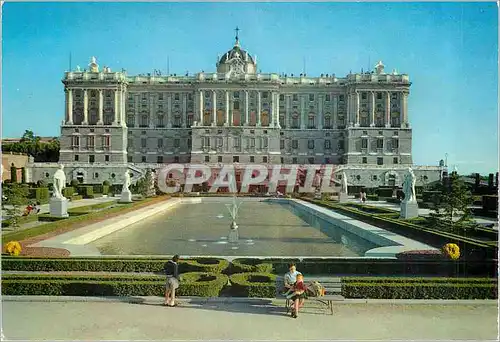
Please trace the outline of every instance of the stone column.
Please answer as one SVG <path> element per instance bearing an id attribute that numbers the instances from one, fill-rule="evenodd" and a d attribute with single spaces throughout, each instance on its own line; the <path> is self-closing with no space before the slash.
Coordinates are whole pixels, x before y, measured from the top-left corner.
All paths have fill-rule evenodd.
<path id="1" fill-rule="evenodd" d="M 355 127 L 359 127 L 360 125 L 360 99 L 359 92 L 356 92 L 355 95 L 355 116 L 356 114 L 355 123 Z"/>
<path id="2" fill-rule="evenodd" d="M 155 126 L 155 118 L 154 101 L 154 97 L 153 93 L 150 93 L 149 100 L 149 126 L 150 128 L 154 128 Z"/>
<path id="3" fill-rule="evenodd" d="M 276 98 L 276 94 L 275 92 L 271 92 L 271 114 L 270 112 L 271 118 L 270 127 L 275 127 L 276 125 L 275 119 L 276 115 L 276 109 L 277 103 Z"/>
<path id="4" fill-rule="evenodd" d="M 199 101 L 198 116 L 198 120 L 195 121 L 202 123 L 203 118 L 204 114 L 204 104 L 203 91 L 201 90 L 200 89 L 198 93 Z"/>
<path id="5" fill-rule="evenodd" d="M 317 129 L 323 129 L 324 114 L 323 111 L 323 94 L 320 94 L 316 97 L 318 97 L 318 111 L 317 126 L 316 124 Z"/>
<path id="6" fill-rule="evenodd" d="M 275 96 L 276 96 L 276 111 L 275 116 L 276 114 L 275 120 L 276 126 L 277 128 L 281 128 L 280 121 L 280 94 L 277 92 Z"/>
<path id="7" fill-rule="evenodd" d="M 73 123 L 73 90 L 71 89 L 66 89 L 67 101 L 67 115 L 66 122 L 68 125 L 72 125 Z"/>
<path id="8" fill-rule="evenodd" d="M 249 94 L 248 90 L 245 90 L 245 107 L 244 111 L 245 113 L 244 126 L 248 126 L 249 124 Z"/>
<path id="9" fill-rule="evenodd" d="M 290 111 L 291 103 L 291 95 L 285 95 L 285 124 L 287 129 L 288 129 L 292 126 L 291 125 L 292 120 Z"/>
<path id="10" fill-rule="evenodd" d="M 370 127 L 374 127 L 375 125 L 375 92 L 371 91 L 373 92 L 370 92 L 371 96 L 370 113 Z"/>
<path id="11" fill-rule="evenodd" d="M 140 103 L 140 96 L 141 95 L 137 94 L 135 96 L 135 102 L 134 119 L 134 127 L 139 127 L 140 123 L 139 107 Z"/>
<path id="12" fill-rule="evenodd" d="M 122 106 L 121 117 L 121 124 L 124 128 L 126 125 L 126 96 L 125 87 L 123 87 L 121 93 Z"/>
<path id="13" fill-rule="evenodd" d="M 120 108 L 119 107 L 119 91 L 120 90 L 116 89 L 114 91 L 114 114 L 113 125 L 117 125 L 119 112 Z"/>
<path id="14" fill-rule="evenodd" d="M 350 93 L 347 93 L 346 104 L 346 126 L 349 126 L 353 124 L 353 120 L 351 112 L 351 107 L 352 109 L 351 103 L 351 99 L 352 97 Z"/>
<path id="15" fill-rule="evenodd" d="M 300 122 L 300 127 L 301 129 L 305 129 L 306 127 L 306 96 L 308 95 L 302 95 L 301 98 L 301 102 L 300 109 L 301 113 Z"/>
<path id="16" fill-rule="evenodd" d="M 388 90 L 386 93 L 386 103 L 385 113 L 386 115 L 385 122 L 386 120 L 385 125 L 387 127 L 391 127 L 390 114 L 391 102 L 390 93 Z"/>
<path id="17" fill-rule="evenodd" d="M 408 93 L 404 91 L 401 93 L 402 99 L 401 98 L 402 103 L 401 108 L 402 123 L 401 127 L 410 127 L 408 119 Z"/>
<path id="18" fill-rule="evenodd" d="M 216 90 L 213 90 L 212 93 L 212 121 L 211 126 L 216 126 L 217 124 L 217 94 Z"/>
<path id="19" fill-rule="evenodd" d="M 337 126 L 338 107 L 338 95 L 332 94 L 332 104 L 333 108 L 332 115 L 332 126 L 335 130 Z"/>
<path id="20" fill-rule="evenodd" d="M 166 124 L 167 128 L 171 128 L 172 126 L 172 93 L 167 93 L 167 107 Z"/>
<path id="21" fill-rule="evenodd" d="M 225 121 L 224 126 L 228 126 L 230 125 L 229 116 L 229 92 L 227 89 L 225 92 Z"/>
<path id="22" fill-rule="evenodd" d="M 182 123 L 182 127 L 185 128 L 187 127 L 187 93 L 183 93 L 183 112 Z"/>
<path id="23" fill-rule="evenodd" d="M 100 89 L 97 91 L 99 92 L 98 109 L 98 120 L 97 124 L 99 125 L 103 125 L 103 91 L 104 90 Z"/>
<path id="24" fill-rule="evenodd" d="M 83 114 L 84 116 L 82 124 L 87 125 L 88 123 L 88 94 L 87 89 L 84 89 L 84 103 Z"/>
<path id="25" fill-rule="evenodd" d="M 261 105 L 261 92 L 259 91 L 257 91 L 257 110 L 256 117 L 257 121 L 256 122 L 256 126 L 259 127 L 261 126 L 261 110 L 262 112 Z"/>

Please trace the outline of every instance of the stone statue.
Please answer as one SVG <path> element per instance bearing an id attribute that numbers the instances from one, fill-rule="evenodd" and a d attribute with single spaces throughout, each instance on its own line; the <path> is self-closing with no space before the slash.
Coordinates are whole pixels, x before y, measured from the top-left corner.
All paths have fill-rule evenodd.
<path id="1" fill-rule="evenodd" d="M 341 180 L 341 193 L 346 194 L 348 193 L 348 190 L 347 177 L 344 171 L 343 173 L 342 171 L 341 175 L 342 179 Z"/>
<path id="2" fill-rule="evenodd" d="M 416 177 L 411 168 L 409 168 L 404 180 L 403 187 L 403 191 L 405 196 L 404 201 L 405 202 L 416 202 L 415 189 Z"/>
<path id="3" fill-rule="evenodd" d="M 76 71 L 79 72 L 81 72 L 81 69 L 79 65 L 76 66 Z"/>
<path id="4" fill-rule="evenodd" d="M 60 164 L 59 168 L 55 173 L 53 179 L 53 197 L 59 199 L 65 199 L 61 191 L 65 188 L 66 184 L 66 178 L 64 170 L 64 165 Z"/>
<path id="5" fill-rule="evenodd" d="M 124 176 L 124 181 L 122 189 L 122 192 L 126 192 L 129 191 L 129 187 L 131 183 L 130 175 L 128 171 L 125 171 Z"/>

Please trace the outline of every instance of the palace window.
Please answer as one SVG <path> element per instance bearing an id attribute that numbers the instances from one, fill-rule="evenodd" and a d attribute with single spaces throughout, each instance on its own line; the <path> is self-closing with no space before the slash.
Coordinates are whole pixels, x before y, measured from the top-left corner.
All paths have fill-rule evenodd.
<path id="1" fill-rule="evenodd" d="M 240 149 L 238 148 L 240 148 L 240 144 L 241 142 L 239 137 L 235 137 L 234 140 L 234 148 Z"/>
<path id="2" fill-rule="evenodd" d="M 132 163 L 133 159 L 133 157 L 131 156 L 127 156 L 127 162 Z"/>
<path id="3" fill-rule="evenodd" d="M 284 95 L 282 94 L 280 94 L 280 98 L 279 96 L 280 101 L 284 101 Z"/>
<path id="4" fill-rule="evenodd" d="M 255 157 L 254 156 L 250 156 L 250 162 L 253 163 L 255 162 Z"/>
<path id="5" fill-rule="evenodd" d="M 326 150 L 330 150 L 331 148 L 331 141 L 329 140 L 325 140 L 324 143 L 324 147 Z"/>
<path id="6" fill-rule="evenodd" d="M 382 157 L 378 157 L 377 160 L 377 165 L 383 165 L 383 158 Z"/>
<path id="7" fill-rule="evenodd" d="M 87 148 L 94 148 L 95 144 L 95 137 L 93 136 L 88 136 L 87 139 Z"/>
<path id="8" fill-rule="evenodd" d="M 141 118 L 141 122 L 140 127 L 148 127 L 148 116 L 146 115 L 142 115 Z"/>
<path id="9" fill-rule="evenodd" d="M 363 164 L 367 164 L 367 157 L 362 157 L 362 162 Z"/>
<path id="10" fill-rule="evenodd" d="M 74 161 L 79 161 L 79 155 L 75 155 L 74 157 Z"/>
<path id="11" fill-rule="evenodd" d="M 235 98 L 239 98 L 239 93 L 240 92 L 236 91 L 233 93 L 233 97 Z"/>
<path id="12" fill-rule="evenodd" d="M 344 101 L 344 95 L 339 95 L 339 101 Z"/>
<path id="13" fill-rule="evenodd" d="M 109 162 L 110 160 L 110 156 L 109 155 L 105 155 L 105 162 Z"/>
<path id="14" fill-rule="evenodd" d="M 145 138 L 141 138 L 141 146 L 142 148 L 146 148 L 147 146 L 147 139 Z"/>
<path id="15" fill-rule="evenodd" d="M 141 161 L 144 163 L 146 163 L 147 159 L 146 156 L 142 155 L 144 156 L 141 156 Z"/>
<path id="16" fill-rule="evenodd" d="M 95 156 L 93 155 L 89 155 L 89 163 L 94 163 L 95 161 Z"/>
<path id="17" fill-rule="evenodd" d="M 298 149 L 298 140 L 294 140 L 296 139 L 292 140 L 292 149 Z"/>
<path id="18" fill-rule="evenodd" d="M 315 127 L 315 117 L 312 115 L 311 114 L 308 118 L 308 128 L 310 129 L 314 129 Z"/>
<path id="19" fill-rule="evenodd" d="M 379 138 L 378 138 L 376 143 L 377 149 L 382 149 L 383 147 L 383 139 Z"/>
<path id="20" fill-rule="evenodd" d="M 268 157 L 267 156 L 263 156 L 262 161 L 263 163 L 267 163 L 268 161 Z"/>
<path id="21" fill-rule="evenodd" d="M 314 149 L 314 140 L 308 140 L 308 148 L 310 149 Z"/>
<path id="22" fill-rule="evenodd" d="M 72 139 L 72 146 L 75 147 L 79 147 L 80 145 L 80 137 L 78 136 L 73 136 Z"/>
<path id="23" fill-rule="evenodd" d="M 208 162 L 206 163 L 210 162 L 210 156 L 205 156 L 204 158 L 205 162 Z"/>
<path id="24" fill-rule="evenodd" d="M 382 93 L 378 92 L 377 93 L 377 99 L 380 100 L 382 99 Z"/>
<path id="25" fill-rule="evenodd" d="M 308 160 L 309 165 L 310 164 L 314 164 L 315 160 L 314 161 L 314 157 L 309 157 Z"/>
<path id="26" fill-rule="evenodd" d="M 394 157 L 393 160 L 393 164 L 398 164 L 398 157 Z"/>
<path id="27" fill-rule="evenodd" d="M 163 156 L 157 156 L 157 163 L 161 163 L 159 164 L 163 163 Z"/>
<path id="28" fill-rule="evenodd" d="M 110 136 L 108 135 L 104 136 L 103 137 L 103 145 L 105 148 L 109 148 L 110 146 Z"/>
<path id="29" fill-rule="evenodd" d="M 217 137 L 217 146 L 218 148 L 222 148 L 223 146 L 223 138 L 221 137 Z"/>
<path id="30" fill-rule="evenodd" d="M 162 115 L 158 115 L 157 118 L 157 127 L 164 127 L 164 116 Z"/>
<path id="31" fill-rule="evenodd" d="M 175 140 L 174 138 L 174 148 L 179 148 L 180 146 L 180 139 L 176 138 Z"/>
<path id="32" fill-rule="evenodd" d="M 367 149 L 368 147 L 368 139 L 365 138 L 361 140 L 361 148 L 363 149 Z"/>
<path id="33" fill-rule="evenodd" d="M 399 139 L 392 139 L 392 148 L 399 148 Z"/>
<path id="34" fill-rule="evenodd" d="M 179 163 L 179 159 L 180 160 L 178 156 L 175 156 L 174 158 L 174 162 L 177 163 Z"/>
<path id="35" fill-rule="evenodd" d="M 330 102 L 331 100 L 331 95 L 330 94 L 326 94 L 325 99 L 326 102 Z"/>
<path id="36" fill-rule="evenodd" d="M 178 101 L 180 98 L 180 97 L 179 93 L 175 93 L 174 96 L 174 100 Z"/>
<path id="37" fill-rule="evenodd" d="M 280 140 L 280 149 L 285 149 L 285 141 L 284 140 Z"/>
<path id="38" fill-rule="evenodd" d="M 233 163 L 238 163 L 239 161 L 239 156 L 233 156 Z"/>
<path id="39" fill-rule="evenodd" d="M 344 150 L 344 140 L 339 140 L 338 145 L 338 149 L 340 150 Z"/>
<path id="40" fill-rule="evenodd" d="M 310 102 L 314 101 L 314 94 L 309 94 L 309 100 Z"/>
<path id="41" fill-rule="evenodd" d="M 298 101 L 298 94 L 293 94 L 293 101 Z"/>
<path id="42" fill-rule="evenodd" d="M 162 138 L 158 138 L 157 145 L 158 148 L 163 148 L 163 140 Z"/>
<path id="43" fill-rule="evenodd" d="M 366 92 L 362 92 L 362 97 L 361 95 L 362 100 L 366 100 L 367 98 L 367 93 Z"/>

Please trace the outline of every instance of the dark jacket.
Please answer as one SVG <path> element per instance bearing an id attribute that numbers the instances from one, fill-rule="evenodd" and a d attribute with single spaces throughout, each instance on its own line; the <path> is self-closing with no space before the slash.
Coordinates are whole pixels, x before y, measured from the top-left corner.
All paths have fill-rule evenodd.
<path id="1" fill-rule="evenodd" d="M 164 266 L 164 270 L 167 277 L 173 277 L 178 278 L 179 275 L 178 270 L 178 264 L 172 260 L 169 260 Z"/>

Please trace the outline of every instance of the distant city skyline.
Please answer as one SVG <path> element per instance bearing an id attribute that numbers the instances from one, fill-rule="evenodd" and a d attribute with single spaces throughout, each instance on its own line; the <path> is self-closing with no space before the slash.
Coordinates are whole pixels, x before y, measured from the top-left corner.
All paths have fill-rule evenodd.
<path id="1" fill-rule="evenodd" d="M 305 70 L 308 75 L 333 74 L 342 77 L 349 73 L 370 70 L 381 59 L 389 73 L 394 69 L 410 76 L 409 118 L 413 129 L 413 160 L 416 165 L 437 165 L 448 153 L 448 165 L 452 168 L 456 165 L 460 173 L 479 172 L 485 174 L 498 171 L 498 8 L 493 3 L 5 3 L 3 7 L 2 96 L 2 136 L 8 138 L 20 137 L 27 128 L 42 136 L 58 136 L 64 113 L 63 73 L 68 70 L 71 56 L 72 68 L 86 68 L 91 56 L 96 56 L 101 67 L 107 66 L 114 70 L 126 69 L 129 75 L 153 73 L 155 69 L 167 74 L 167 59 L 169 72 L 179 74 L 215 71 L 216 58 L 232 47 L 237 26 L 242 47 L 257 58 L 258 68 L 264 73 L 284 73 L 298 75 Z"/>

